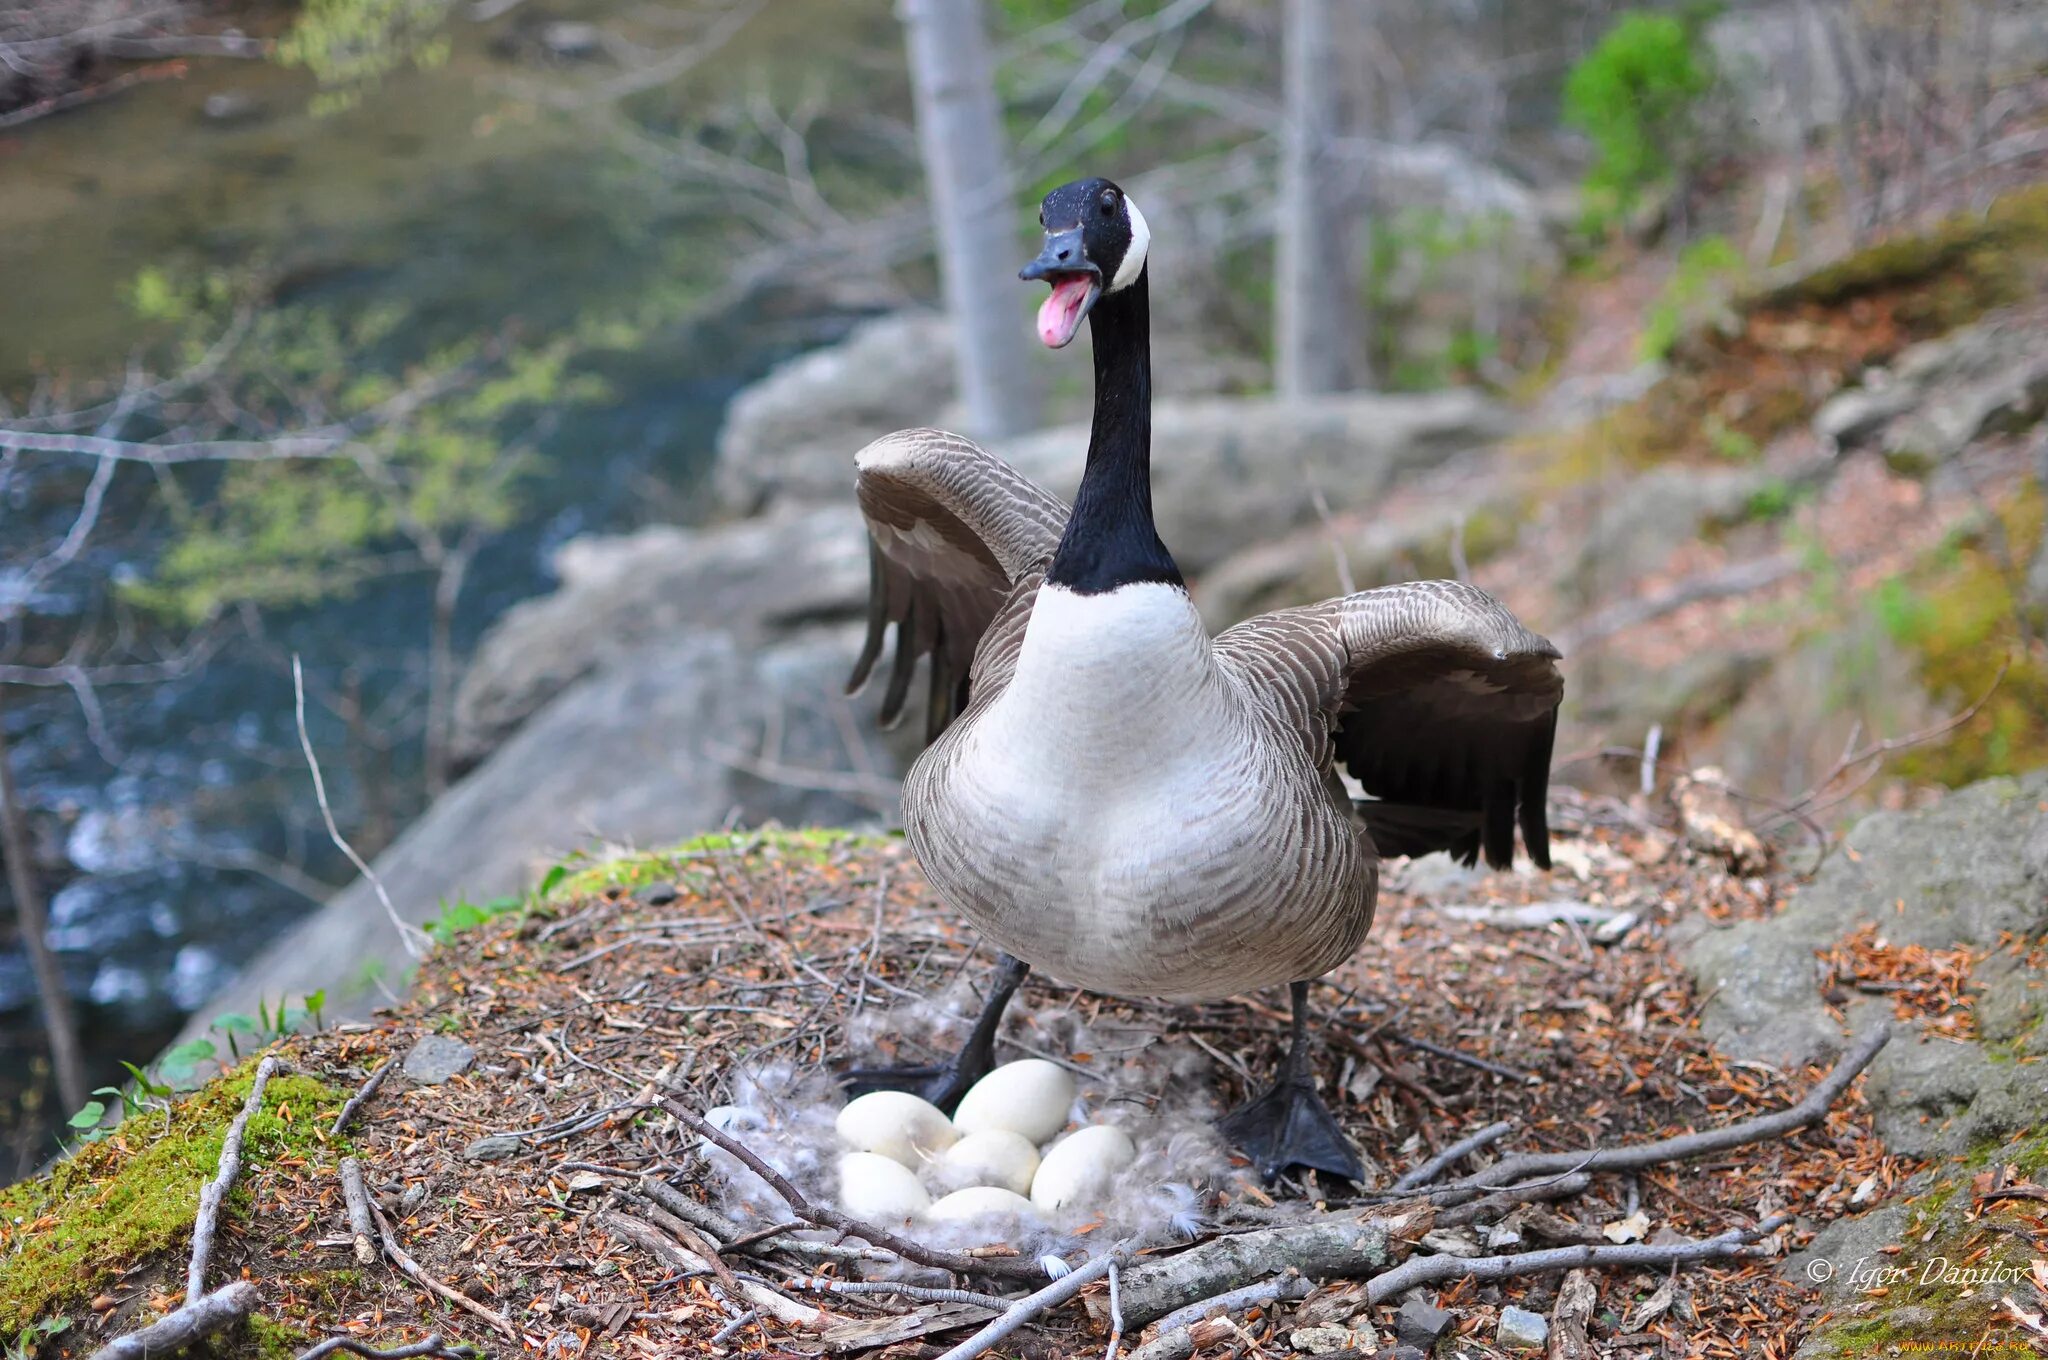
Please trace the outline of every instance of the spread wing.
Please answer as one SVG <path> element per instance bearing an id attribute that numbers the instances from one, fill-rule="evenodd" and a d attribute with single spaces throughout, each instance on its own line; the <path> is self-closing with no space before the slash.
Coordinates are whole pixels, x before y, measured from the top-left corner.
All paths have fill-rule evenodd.
<path id="1" fill-rule="evenodd" d="M 1029 604 L 1012 597 L 1034 593 L 1069 516 L 1068 506 L 962 436 L 921 428 L 887 435 L 857 454 L 857 496 L 870 532 L 871 585 L 865 644 L 848 683 L 849 694 L 866 683 L 892 624 L 897 644 L 880 716 L 887 726 L 900 720 L 917 658 L 931 657 L 926 740 L 934 739 L 966 703 L 969 680 L 982 684 L 994 677 L 974 670 L 976 652 L 997 615 Z"/>
<path id="2" fill-rule="evenodd" d="M 1251 619 L 1216 638 L 1219 659 L 1249 682 L 1272 687 L 1280 701 L 1279 710 L 1326 774 L 1340 763 L 1370 796 L 1356 805 L 1382 855 L 1416 855 L 1443 848 L 1469 864 L 1483 851 L 1489 866 L 1506 867 L 1512 862 L 1515 824 L 1534 863 L 1549 867 L 1545 797 L 1562 684 L 1557 650 L 1480 589 L 1453 581 L 1420 581 L 1389 586 Z"/>

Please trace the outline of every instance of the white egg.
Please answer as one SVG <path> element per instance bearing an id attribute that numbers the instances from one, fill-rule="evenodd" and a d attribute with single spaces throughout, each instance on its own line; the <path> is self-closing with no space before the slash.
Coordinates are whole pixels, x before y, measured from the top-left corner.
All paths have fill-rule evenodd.
<path id="1" fill-rule="evenodd" d="M 963 1137 L 941 1155 L 935 1166 L 935 1174 L 940 1183 L 955 1186 L 1000 1187 L 1019 1196 L 1027 1194 L 1040 1161 L 1038 1150 L 1022 1135 L 1007 1129 L 986 1129 Z"/>
<path id="2" fill-rule="evenodd" d="M 1045 1154 L 1031 1185 L 1031 1203 L 1048 1212 L 1081 1202 L 1104 1191 L 1115 1172 L 1134 1161 L 1137 1150 L 1128 1136 L 1114 1126 L 1096 1125 L 1081 1129 L 1052 1146 Z"/>
<path id="3" fill-rule="evenodd" d="M 913 1173 L 899 1163 L 887 1157 L 868 1152 L 853 1152 L 842 1155 L 839 1162 L 839 1206 L 848 1215 L 884 1224 L 898 1224 L 923 1212 L 931 1205 L 930 1197 Z"/>
<path id="4" fill-rule="evenodd" d="M 1057 1064 L 1039 1059 L 1029 1059 L 997 1066 L 967 1091 L 958 1105 L 953 1122 L 962 1133 L 971 1134 L 990 1129 L 1006 1129 L 1019 1134 L 1035 1145 L 1045 1142 L 1065 1126 L 1076 1093 L 1073 1077 Z"/>
<path id="5" fill-rule="evenodd" d="M 843 1140 L 857 1150 L 879 1154 L 915 1171 L 957 1142 L 960 1133 L 938 1108 L 916 1096 L 904 1092 L 880 1091 L 865 1094 L 848 1103 L 836 1117 L 836 1127 Z"/>
<path id="6" fill-rule="evenodd" d="M 1038 1214 L 1032 1203 L 1019 1194 L 998 1186 L 975 1186 L 953 1192 L 931 1204 L 924 1215 L 929 1221 L 964 1222 L 992 1218 L 1036 1221 Z"/>

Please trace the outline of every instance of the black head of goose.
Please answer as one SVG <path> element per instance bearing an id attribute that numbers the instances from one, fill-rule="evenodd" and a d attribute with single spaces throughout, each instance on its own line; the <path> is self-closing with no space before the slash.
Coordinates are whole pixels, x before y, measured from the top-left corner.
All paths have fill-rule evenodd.
<path id="1" fill-rule="evenodd" d="M 1476 587 L 1449 581 L 1408 582 L 1257 617 L 1211 638 L 1154 523 L 1150 481 L 1149 226 L 1117 184 L 1094 178 L 1061 186 L 1043 200 L 1044 249 L 1021 273 L 1051 286 L 1037 319 L 1040 339 L 1059 349 L 1090 323 L 1097 381 L 1086 468 L 1072 509 L 966 439 L 913 429 L 877 440 L 857 455 L 857 493 L 869 528 L 872 574 L 868 635 L 849 688 L 864 683 L 893 629 L 896 652 L 882 716 L 900 719 L 917 660 L 929 657 L 928 745 L 905 777 L 905 830 L 934 890 L 1004 952 L 994 988 L 962 1052 L 936 1067 L 851 1072 L 853 1084 L 917 1090 L 946 1109 L 992 1064 L 1001 1012 L 1030 969 L 1108 993 L 1204 999 L 1289 983 L 1295 1021 L 1287 1058 L 1276 1083 L 1221 1124 L 1270 1177 L 1292 1164 L 1358 1180 L 1364 1173 L 1336 1118 L 1316 1093 L 1309 1061 L 1308 984 L 1354 953 L 1372 923 L 1380 857 L 1441 851 L 1504 868 L 1512 860 L 1517 825 L 1532 861 L 1548 867 L 1544 796 L 1561 683 L 1555 649 Z M 1368 796 L 1347 794 L 1344 773 Z"/>

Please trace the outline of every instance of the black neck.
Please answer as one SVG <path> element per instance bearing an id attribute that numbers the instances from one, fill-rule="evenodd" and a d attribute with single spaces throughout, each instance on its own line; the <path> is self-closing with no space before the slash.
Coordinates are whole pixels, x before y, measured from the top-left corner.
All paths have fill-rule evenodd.
<path id="1" fill-rule="evenodd" d="M 1090 313 L 1096 384 L 1092 429 L 1086 465 L 1072 513 L 1048 573 L 1047 580 L 1082 594 L 1103 593 L 1137 581 L 1185 585 L 1180 572 L 1155 530 L 1150 481 L 1150 387 L 1148 270 L 1124 290 L 1104 295 Z"/>

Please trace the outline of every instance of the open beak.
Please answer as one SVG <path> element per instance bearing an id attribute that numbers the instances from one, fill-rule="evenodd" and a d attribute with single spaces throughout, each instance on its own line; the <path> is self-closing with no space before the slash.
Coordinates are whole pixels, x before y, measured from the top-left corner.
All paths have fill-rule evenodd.
<path id="1" fill-rule="evenodd" d="M 1084 255 L 1081 228 L 1047 233 L 1041 254 L 1019 271 L 1021 280 L 1047 280 L 1053 290 L 1038 312 L 1037 324 L 1039 338 L 1050 348 L 1060 348 L 1070 343 L 1102 292 L 1101 270 Z"/>

